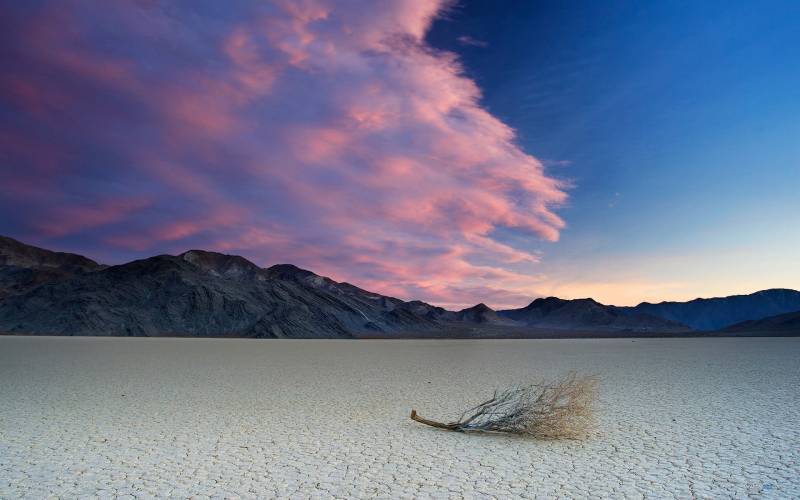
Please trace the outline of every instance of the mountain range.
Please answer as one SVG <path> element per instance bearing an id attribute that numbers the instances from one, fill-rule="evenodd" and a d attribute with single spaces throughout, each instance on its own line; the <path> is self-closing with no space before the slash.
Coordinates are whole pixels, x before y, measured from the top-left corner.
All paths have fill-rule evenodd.
<path id="1" fill-rule="evenodd" d="M 655 304 L 645 302 L 631 308 L 618 308 L 625 313 L 654 315 L 684 324 L 696 330 L 707 331 L 725 328 L 734 324 L 751 320 L 797 311 L 800 303 L 800 292 L 786 289 L 773 289 L 756 292 L 748 295 L 736 295 L 719 298 L 700 298 L 685 302 L 663 302 Z"/>
<path id="2" fill-rule="evenodd" d="M 727 333 L 753 333 L 751 334 L 766 333 L 776 335 L 784 334 L 787 335 L 797 335 L 800 331 L 800 311 L 787 313 L 756 320 L 749 320 L 727 327 L 723 331 Z"/>
<path id="3" fill-rule="evenodd" d="M 345 282 L 337 282 L 287 263 L 262 268 L 242 257 L 194 249 L 175 256 L 160 255 L 115 266 L 105 266 L 80 255 L 45 250 L 0 235 L 0 332 L 16 334 L 141 336 L 250 337 L 265 338 L 444 337 L 484 337 L 573 336 L 577 331 L 583 336 L 691 335 L 701 332 L 736 335 L 800 334 L 800 291 L 776 289 L 745 295 L 682 302 L 643 303 L 634 307 L 607 306 L 592 299 L 537 298 L 524 308 L 496 311 L 482 303 L 460 311 L 451 311 L 419 301 L 406 301 L 374 293 Z"/>

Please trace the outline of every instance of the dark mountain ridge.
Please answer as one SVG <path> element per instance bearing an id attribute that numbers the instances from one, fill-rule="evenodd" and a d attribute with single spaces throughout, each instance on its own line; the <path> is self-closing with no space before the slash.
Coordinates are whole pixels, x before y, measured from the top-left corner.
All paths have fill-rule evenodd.
<path id="1" fill-rule="evenodd" d="M 530 327 L 572 330 L 580 330 L 588 328 L 594 328 L 600 330 L 618 330 L 672 332 L 690 332 L 689 328 L 677 322 L 646 314 L 624 314 L 620 312 L 613 306 L 604 305 L 590 298 L 569 300 L 553 297 L 536 299 L 524 308 L 498 311 L 499 315 L 524 324 Z"/>
<path id="2" fill-rule="evenodd" d="M 11 238 L 0 236 L 0 299 L 6 296 L 25 292 L 43 283 L 53 282 L 70 278 L 76 275 L 94 271 L 104 267 L 90 259 L 76 254 L 61 252 L 54 252 L 33 246 L 27 245 Z"/>
<path id="3" fill-rule="evenodd" d="M 779 336 L 800 334 L 800 311 L 798 311 L 755 320 L 750 320 L 735 324 L 728 327 L 722 331 L 732 334 L 743 333 L 756 333 L 764 335 L 770 335 Z"/>
<path id="4" fill-rule="evenodd" d="M 41 269 L 51 268 L 63 271 L 91 271 L 103 267 L 93 260 L 76 254 L 63 252 L 56 252 L 25 244 L 8 237 L 0 236 L 0 266 L 13 266 L 26 268 Z"/>
<path id="5" fill-rule="evenodd" d="M 499 312 L 495 311 L 483 303 L 455 312 L 451 319 L 469 323 L 493 325 L 499 325 L 516 326 L 515 322 L 501 316 Z"/>
<path id="6" fill-rule="evenodd" d="M 405 301 L 365 290 L 348 283 L 335 281 L 287 263 L 262 268 L 242 257 L 193 249 L 178 255 L 161 255 L 114 266 L 104 266 L 82 256 L 29 246 L 10 238 L 0 237 L 0 332 L 63 335 L 334 338 L 427 336 L 510 337 L 542 336 L 542 332 L 554 332 L 558 336 L 569 336 L 571 332 L 580 332 L 581 336 L 648 335 L 676 335 L 692 333 L 692 329 L 675 318 L 697 319 L 698 300 L 685 303 L 642 304 L 632 308 L 608 306 L 589 299 L 566 300 L 554 297 L 536 299 L 524 308 L 496 311 L 482 303 L 459 311 L 451 311 L 419 301 Z M 750 296 L 729 297 L 751 316 L 761 310 L 792 308 L 796 290 L 769 290 Z M 772 306 L 756 308 L 740 306 L 741 297 L 753 297 Z M 720 311 L 719 299 L 698 299 L 700 305 L 713 304 Z M 739 334 L 753 325 L 743 324 L 735 334 Z M 690 309 L 693 313 L 681 312 L 681 305 Z M 757 321 L 765 316 L 745 318 Z"/>
<path id="7" fill-rule="evenodd" d="M 260 268 L 240 257 L 193 250 L 177 256 L 161 255 L 42 284 L 23 293 L 7 296 L 0 304 L 0 331 L 57 334 L 147 336 L 173 335 L 207 336 L 325 338 L 348 338 L 355 332 L 369 330 L 389 332 L 410 328 L 431 327 L 433 323 L 390 306 L 403 301 L 379 301 L 372 295 L 350 286 L 340 286 L 335 282 L 301 269 L 287 275 L 284 268 Z"/>
<path id="8" fill-rule="evenodd" d="M 685 302 L 663 302 L 655 304 L 644 302 L 634 307 L 617 307 L 619 311 L 628 314 L 648 314 L 685 324 L 698 331 L 711 331 L 721 329 L 743 321 L 755 320 L 776 315 L 800 311 L 800 291 L 788 289 L 769 289 L 750 294 L 713 298 L 700 298 Z"/>

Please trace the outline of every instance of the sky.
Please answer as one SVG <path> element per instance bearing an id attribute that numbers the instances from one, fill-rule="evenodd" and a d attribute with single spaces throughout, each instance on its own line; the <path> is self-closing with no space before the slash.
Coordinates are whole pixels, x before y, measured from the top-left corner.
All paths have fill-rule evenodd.
<path id="1" fill-rule="evenodd" d="M 618 305 L 745 293 L 772 287 L 800 288 L 800 29 L 800 4 L 793 1 L 742 2 L 438 1 L 420 0 L 345 1 L 307 0 L 245 1 L 40 1 L 3 3 L 0 28 L 0 233 L 46 248 L 77 252 L 108 264 L 198 248 L 242 255 L 262 266 L 288 262 L 377 292 L 459 309 L 482 301 L 495 308 L 523 306 L 538 296 L 587 297 Z"/>

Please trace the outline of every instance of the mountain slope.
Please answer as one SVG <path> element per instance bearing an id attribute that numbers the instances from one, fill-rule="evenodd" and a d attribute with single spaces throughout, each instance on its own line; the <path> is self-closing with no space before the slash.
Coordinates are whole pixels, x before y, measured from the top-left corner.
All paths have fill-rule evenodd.
<path id="1" fill-rule="evenodd" d="M 727 327 L 723 331 L 729 333 L 750 333 L 764 335 L 796 335 L 800 334 L 800 311 L 773 316 L 757 320 L 752 320 L 746 321 Z"/>
<path id="2" fill-rule="evenodd" d="M 688 332 L 689 328 L 679 323 L 645 314 L 625 314 L 620 312 L 613 306 L 603 305 L 591 299 L 584 299 L 566 300 L 554 297 L 536 299 L 527 306 L 520 309 L 497 311 L 500 316 L 514 320 L 527 326 L 541 328 L 608 331 L 609 330 L 622 330 L 648 332 Z"/>
<path id="3" fill-rule="evenodd" d="M 341 284 L 293 266 L 286 265 L 263 269 L 241 257 L 194 250 L 176 256 L 163 255 L 73 276 L 68 279 L 44 283 L 20 293 L 10 295 L 0 302 L 0 331 L 68 335 L 124 335 L 145 336 L 168 335 L 261 337 L 296 337 L 348 338 L 355 332 L 375 330 L 385 332 L 433 327 L 436 323 L 401 307 L 403 301 L 370 293 L 348 284 Z"/>
<path id="4" fill-rule="evenodd" d="M 656 304 L 642 303 L 634 307 L 620 307 L 619 310 L 627 314 L 635 314 L 644 313 L 685 324 L 696 330 L 706 331 L 717 330 L 746 320 L 756 320 L 767 317 L 796 311 L 800 311 L 800 292 L 788 289 L 770 289 L 747 295 L 738 295 L 726 297 L 705 299 L 697 299 L 686 302 L 663 302 Z"/>
<path id="5" fill-rule="evenodd" d="M 97 262 L 76 254 L 52 251 L 25 244 L 8 237 L 0 236 L 0 265 L 37 269 L 61 269 L 67 271 L 91 271 L 101 267 Z"/>
<path id="6" fill-rule="evenodd" d="M 496 325 L 519 326 L 517 322 L 501 316 L 495 311 L 482 303 L 476 305 L 456 312 L 448 319 L 481 325 Z"/>
<path id="7" fill-rule="evenodd" d="M 41 284 L 59 281 L 70 278 L 76 275 L 95 271 L 104 267 L 89 259 L 76 254 L 60 252 L 55 252 L 25 244 L 11 238 L 0 236 L 0 299 L 7 296 L 25 292 Z"/>
<path id="8" fill-rule="evenodd" d="M 731 327 L 720 334 L 758 331 L 796 332 L 796 316 L 782 316 L 733 325 L 737 319 L 760 320 L 766 316 L 800 310 L 800 292 L 792 290 L 768 290 L 744 296 L 622 307 L 607 306 L 590 299 L 565 300 L 554 297 L 536 299 L 524 308 L 496 311 L 483 304 L 453 312 L 419 301 L 405 301 L 367 291 L 348 283 L 340 283 L 287 263 L 263 269 L 245 258 L 193 249 L 177 256 L 161 255 L 108 268 L 79 255 L 45 250 L 0 236 L 0 332 L 63 335 L 288 337 L 298 338 L 402 337 L 410 334 L 430 337 L 462 335 L 524 338 L 545 333 L 593 335 L 681 334 L 693 331 L 688 327 L 717 331 L 717 324 Z"/>

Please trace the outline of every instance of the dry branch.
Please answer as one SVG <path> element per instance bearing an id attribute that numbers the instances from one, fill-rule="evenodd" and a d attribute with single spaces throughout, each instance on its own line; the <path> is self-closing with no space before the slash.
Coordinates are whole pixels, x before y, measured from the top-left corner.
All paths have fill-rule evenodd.
<path id="1" fill-rule="evenodd" d="M 585 436 L 593 426 L 593 405 L 596 395 L 598 383 L 597 376 L 579 376 L 574 372 L 570 372 L 563 378 L 549 383 L 543 382 L 526 386 L 517 386 L 495 393 L 490 399 L 464 411 L 458 421 L 443 423 L 421 417 L 412 409 L 410 418 L 418 422 L 438 428 L 459 432 L 470 431 L 497 432 L 519 434 L 540 438 L 580 438 Z"/>

